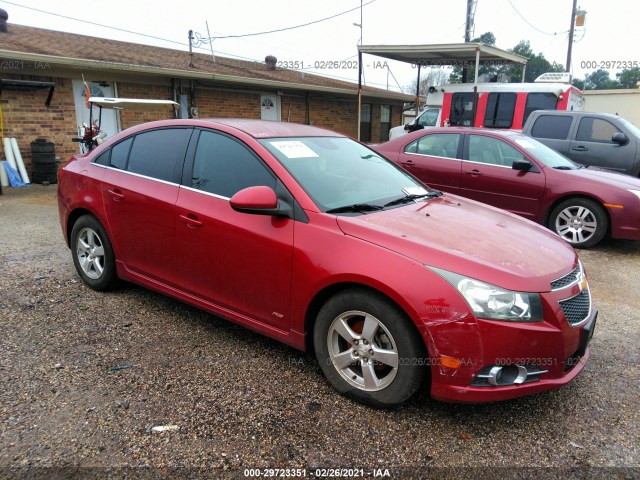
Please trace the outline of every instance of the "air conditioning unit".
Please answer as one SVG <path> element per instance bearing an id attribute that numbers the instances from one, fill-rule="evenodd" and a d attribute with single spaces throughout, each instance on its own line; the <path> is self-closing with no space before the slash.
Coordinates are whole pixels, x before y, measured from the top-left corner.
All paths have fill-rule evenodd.
<path id="1" fill-rule="evenodd" d="M 548 72 L 541 75 L 533 81 L 536 83 L 563 83 L 570 84 L 572 80 L 572 75 L 567 72 Z"/>

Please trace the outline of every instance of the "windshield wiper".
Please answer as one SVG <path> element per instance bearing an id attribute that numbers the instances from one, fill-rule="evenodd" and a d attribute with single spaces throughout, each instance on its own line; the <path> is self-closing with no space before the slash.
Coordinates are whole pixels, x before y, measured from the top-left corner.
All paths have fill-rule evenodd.
<path id="1" fill-rule="evenodd" d="M 342 213 L 355 212 L 362 213 L 381 210 L 384 208 L 382 206 L 369 204 L 351 204 L 353 205 L 348 205 L 327 210 L 326 213 Z"/>
<path id="2" fill-rule="evenodd" d="M 442 192 L 436 191 L 434 190 L 429 192 L 421 194 L 409 194 L 405 196 L 392 201 L 384 205 L 384 208 L 411 202 L 425 197 L 432 198 L 438 197 L 442 195 Z"/>

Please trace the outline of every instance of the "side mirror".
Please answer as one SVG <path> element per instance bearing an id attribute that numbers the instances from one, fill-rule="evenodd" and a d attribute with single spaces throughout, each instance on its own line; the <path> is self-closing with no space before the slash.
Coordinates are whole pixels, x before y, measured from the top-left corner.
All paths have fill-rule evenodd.
<path id="1" fill-rule="evenodd" d="M 408 131 L 409 130 L 411 129 L 411 123 L 408 123 L 404 125 L 404 130 Z"/>
<path id="2" fill-rule="evenodd" d="M 514 160 L 512 164 L 512 169 L 525 172 L 530 170 L 533 166 L 533 164 L 527 160 Z"/>
<path id="3" fill-rule="evenodd" d="M 616 132 L 612 137 L 612 142 L 622 146 L 622 145 L 626 145 L 628 142 L 628 138 L 624 133 L 620 132 Z"/>
<path id="4" fill-rule="evenodd" d="M 277 196 L 272 188 L 265 186 L 252 186 L 239 191 L 231 197 L 230 202 L 231 207 L 235 210 L 242 213 L 248 213 L 262 215 L 277 215 L 279 210 Z"/>

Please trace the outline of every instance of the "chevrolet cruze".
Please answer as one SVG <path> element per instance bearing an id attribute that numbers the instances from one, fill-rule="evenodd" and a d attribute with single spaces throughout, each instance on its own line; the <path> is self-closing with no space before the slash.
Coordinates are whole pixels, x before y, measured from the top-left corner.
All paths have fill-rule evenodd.
<path id="1" fill-rule="evenodd" d="M 587 361 L 596 317 L 584 271 L 572 247 L 547 229 L 504 211 L 432 189 L 364 145 L 336 133 L 304 125 L 250 120 L 192 120 L 150 122 L 125 130 L 87 154 L 74 156 L 59 172 L 58 202 L 62 229 L 80 278 L 92 289 L 107 290 L 121 280 L 140 284 L 262 333 L 301 350 L 312 351 L 330 384 L 350 398 L 383 408 L 399 404 L 423 387 L 439 400 L 477 402 L 502 400 L 557 388 L 577 377 Z"/>

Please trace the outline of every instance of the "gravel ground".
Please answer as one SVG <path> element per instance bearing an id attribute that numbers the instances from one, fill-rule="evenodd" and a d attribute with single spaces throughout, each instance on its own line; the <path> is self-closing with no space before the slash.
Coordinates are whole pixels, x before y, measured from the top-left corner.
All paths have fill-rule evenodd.
<path id="1" fill-rule="evenodd" d="M 0 478 L 180 478 L 246 478 L 245 469 L 288 468 L 312 478 L 318 469 L 336 468 L 357 469 L 353 471 L 322 471 L 318 473 L 371 477 L 388 469 L 391 478 L 640 478 L 638 369 L 640 301 L 640 242 L 606 240 L 600 247 L 579 253 L 587 269 L 595 303 L 600 312 L 589 364 L 576 380 L 560 390 L 496 404 L 466 405 L 436 402 L 421 394 L 395 411 L 380 411 L 356 404 L 340 396 L 327 384 L 313 358 L 194 308 L 131 284 L 111 293 L 97 293 L 82 285 L 60 233 L 54 186 L 33 186 L 27 189 L 6 189 L 0 199 L 0 376 Z M 263 476 L 285 472 L 262 471 Z"/>

